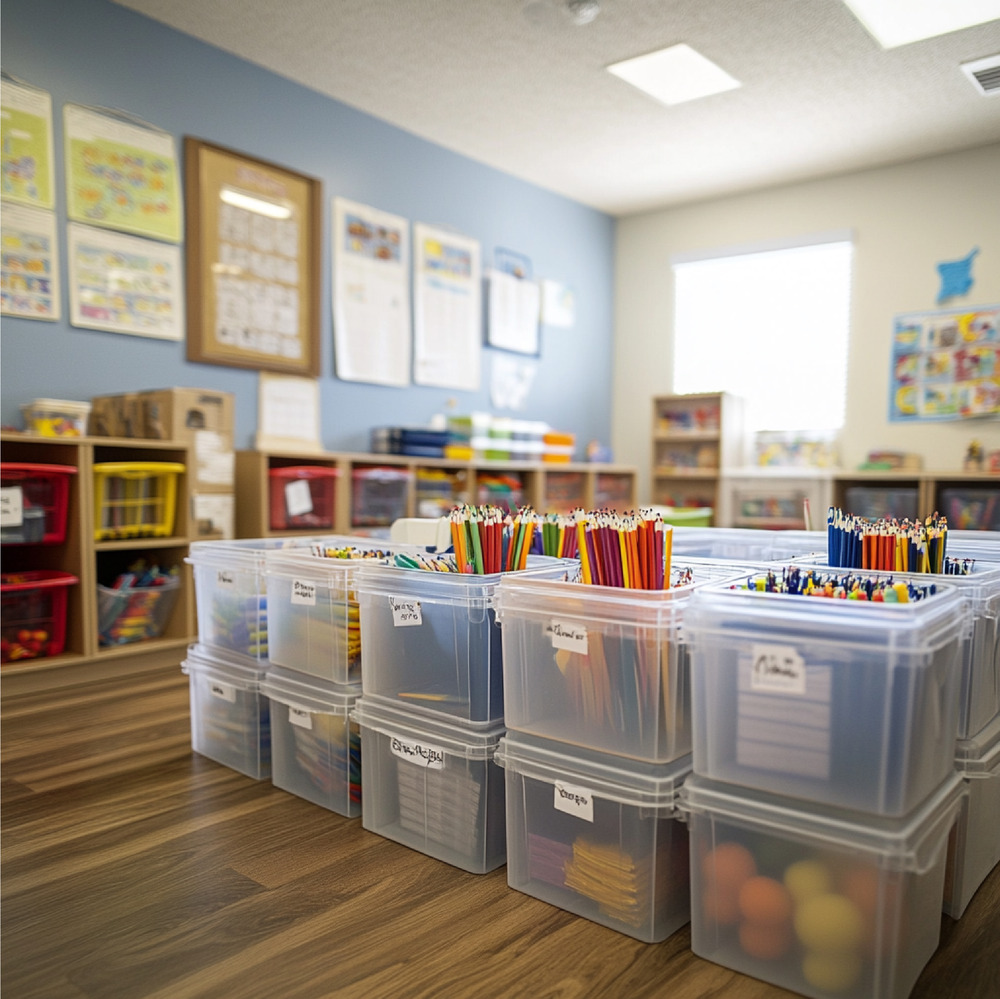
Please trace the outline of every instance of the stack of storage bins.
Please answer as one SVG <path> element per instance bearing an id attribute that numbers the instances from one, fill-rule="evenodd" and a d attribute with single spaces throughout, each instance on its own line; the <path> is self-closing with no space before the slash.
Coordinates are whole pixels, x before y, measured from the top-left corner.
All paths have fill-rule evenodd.
<path id="1" fill-rule="evenodd" d="M 311 548 L 373 547 L 371 539 L 335 536 L 192 542 L 187 561 L 193 566 L 199 641 L 190 647 L 182 669 L 189 675 L 193 748 L 199 753 L 258 780 L 274 779 L 277 785 L 309 798 L 345 814 L 357 814 L 356 789 L 351 787 L 351 748 L 347 717 L 359 690 L 360 649 L 356 648 L 357 626 L 352 630 L 348 580 L 360 562 L 310 556 Z M 336 782 L 331 775 L 334 768 L 345 776 Z M 305 776 L 294 775 L 297 766 Z M 302 563 L 295 569 L 296 554 Z"/>
<path id="2" fill-rule="evenodd" d="M 699 956 L 806 996 L 899 999 L 905 997 L 938 944 L 948 836 L 966 796 L 965 783 L 954 769 L 962 645 L 969 631 L 969 609 L 958 588 L 941 582 L 923 599 L 893 604 L 706 586 L 694 593 L 684 626 L 692 649 L 693 771 L 679 795 L 691 836 L 692 950 Z"/>
<path id="3" fill-rule="evenodd" d="M 529 556 L 525 570 L 482 575 L 371 565 L 361 566 L 356 585 L 365 658 L 361 696 L 351 716 L 360 724 L 362 760 L 362 821 L 364 828 L 472 873 L 485 873 L 504 864 L 506 857 L 503 776 L 492 759 L 505 729 L 501 637 L 493 605 L 502 578 L 561 578 L 575 562 L 541 556 Z"/>
<path id="4" fill-rule="evenodd" d="M 663 940 L 689 921 L 688 834 L 677 812 L 677 794 L 691 767 L 689 660 L 681 629 L 688 604 L 697 587 L 732 576 L 736 569 L 704 564 L 692 567 L 692 581 L 660 591 L 505 577 L 498 592 L 498 614 L 504 634 L 504 677 L 507 731 L 495 758 L 506 770 L 508 886 L 645 942 Z"/>

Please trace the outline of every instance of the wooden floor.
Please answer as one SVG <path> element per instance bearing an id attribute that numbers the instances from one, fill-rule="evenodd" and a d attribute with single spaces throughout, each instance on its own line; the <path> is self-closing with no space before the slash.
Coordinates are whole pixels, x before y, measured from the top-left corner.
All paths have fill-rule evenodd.
<path id="1" fill-rule="evenodd" d="M 4 999 L 134 999 L 334 997 L 572 999 L 578 997 L 775 999 L 792 994 L 694 957 L 686 927 L 661 944 L 644 944 L 508 888 L 504 868 L 483 876 L 468 874 L 363 830 L 360 819 L 349 820 L 191 753 L 186 679 L 178 668 L 142 677 L 6 698 L 2 716 L 2 982 Z M 942 943 L 912 992 L 913 999 L 996 999 L 1000 994 L 1000 873 L 995 869 L 959 922 L 942 916 Z"/>

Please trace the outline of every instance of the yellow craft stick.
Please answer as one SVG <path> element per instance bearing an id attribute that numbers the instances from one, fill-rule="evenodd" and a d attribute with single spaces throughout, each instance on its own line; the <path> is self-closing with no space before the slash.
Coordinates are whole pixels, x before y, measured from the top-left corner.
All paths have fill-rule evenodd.
<path id="1" fill-rule="evenodd" d="M 663 589 L 669 589 L 670 585 L 672 554 L 672 533 L 673 529 L 671 525 L 665 525 L 664 552 L 665 552 L 664 563 L 664 576 Z"/>
<path id="2" fill-rule="evenodd" d="M 578 554 L 580 558 L 583 581 L 586 584 L 591 584 L 592 580 L 589 556 L 586 543 L 586 535 L 585 522 L 582 518 L 577 521 Z"/>

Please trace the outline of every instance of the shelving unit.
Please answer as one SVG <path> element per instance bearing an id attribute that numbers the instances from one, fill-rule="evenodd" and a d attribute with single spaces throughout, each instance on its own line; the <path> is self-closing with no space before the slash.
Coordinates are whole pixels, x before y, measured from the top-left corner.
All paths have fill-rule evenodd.
<path id="1" fill-rule="evenodd" d="M 832 469 L 800 467 L 753 467 L 722 471 L 722 499 L 716 524 L 727 527 L 780 530 L 803 530 L 807 527 L 805 519 L 805 500 L 809 500 L 810 528 L 819 529 L 825 525 L 827 510 L 831 503 L 833 475 Z"/>
<path id="2" fill-rule="evenodd" d="M 188 446 L 179 442 L 108 438 L 45 438 L 5 431 L 1 435 L 3 461 L 73 466 L 78 470 L 70 479 L 66 536 L 63 544 L 4 544 L 2 553 L 4 573 L 54 568 L 72 573 L 80 580 L 68 590 L 66 642 L 61 655 L 11 661 L 1 665 L 5 681 L 22 674 L 74 671 L 74 677 L 95 677 L 122 670 L 122 659 L 156 658 L 156 666 L 172 655 L 179 662 L 196 632 L 193 595 L 190 572 L 184 561 L 188 551 L 188 475 L 180 474 L 177 479 L 176 513 L 172 535 L 164 537 L 139 537 L 122 540 L 95 541 L 94 465 L 103 462 L 178 462 L 189 468 Z M 181 570 L 180 592 L 160 638 L 101 647 L 98 632 L 98 584 L 108 582 L 139 557 L 157 560 L 162 567 L 178 565 Z"/>
<path id="3" fill-rule="evenodd" d="M 236 489 L 237 493 L 236 534 L 242 538 L 302 535 L 304 530 L 271 531 L 269 481 L 271 469 L 296 465 L 312 465 L 337 469 L 333 533 L 351 534 L 389 526 L 389 522 L 378 525 L 352 523 L 352 493 L 356 471 L 383 468 L 404 470 L 408 476 L 399 517 L 435 515 L 426 502 L 418 507 L 417 471 L 447 473 L 453 484 L 451 496 L 437 496 L 442 510 L 458 502 L 489 502 L 499 493 L 486 491 L 490 480 L 502 476 L 519 487 L 511 502 L 527 504 L 541 512 L 603 507 L 625 510 L 637 507 L 636 470 L 630 466 L 598 463 L 476 462 L 379 454 L 341 453 L 323 451 L 291 452 L 245 450 L 236 453 Z"/>
<path id="4" fill-rule="evenodd" d="M 699 393 L 693 394 L 657 396 L 652 399 L 652 502 L 657 505 L 677 507 L 710 507 L 716 512 L 715 523 L 719 523 L 719 514 L 723 501 L 721 475 L 724 468 L 741 466 L 745 449 L 742 400 L 727 393 Z"/>

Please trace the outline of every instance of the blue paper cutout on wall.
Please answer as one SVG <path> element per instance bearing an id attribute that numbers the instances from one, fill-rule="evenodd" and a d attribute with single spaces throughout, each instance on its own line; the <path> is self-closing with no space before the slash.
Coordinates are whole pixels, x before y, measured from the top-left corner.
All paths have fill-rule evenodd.
<path id="1" fill-rule="evenodd" d="M 977 246 L 965 257 L 958 260 L 939 263 L 937 267 L 941 280 L 941 286 L 937 299 L 938 304 L 952 297 L 967 294 L 973 285 L 972 268 L 973 261 L 979 250 Z"/>

